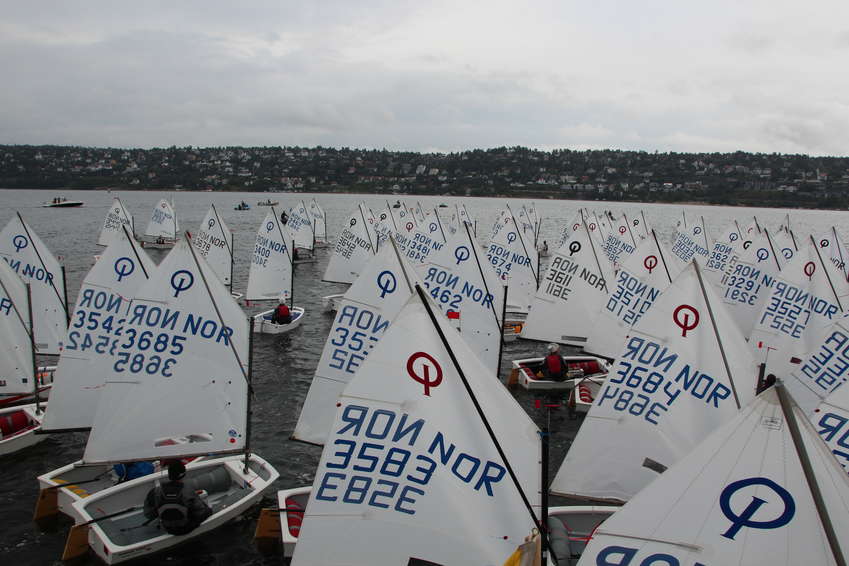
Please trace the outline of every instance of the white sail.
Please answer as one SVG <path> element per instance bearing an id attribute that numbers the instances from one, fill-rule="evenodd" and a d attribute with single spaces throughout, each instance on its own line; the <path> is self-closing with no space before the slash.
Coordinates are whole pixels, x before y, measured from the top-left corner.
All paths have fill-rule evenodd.
<path id="1" fill-rule="evenodd" d="M 845 278 L 849 281 L 849 253 L 838 235 L 836 228 L 832 226 L 829 231 L 821 234 L 815 238 L 823 254 L 831 260 L 843 273 Z"/>
<path id="2" fill-rule="evenodd" d="M 707 227 L 702 216 L 697 222 L 692 222 L 687 225 L 679 226 L 673 238 L 670 248 L 673 254 L 685 263 L 695 258 L 702 266 L 708 258 L 709 252 L 713 247 L 713 243 L 708 233 Z"/>
<path id="3" fill-rule="evenodd" d="M 309 202 L 309 212 L 312 222 L 315 227 L 315 238 L 317 242 L 327 242 L 326 215 L 324 211 L 314 198 Z"/>
<path id="4" fill-rule="evenodd" d="M 96 413 L 83 459 L 85 463 L 138 460 L 239 451 L 244 448 L 247 436 L 247 412 L 248 322 L 241 309 L 202 257 L 194 253 L 189 242 L 181 240 L 138 291 L 123 329 Z"/>
<path id="5" fill-rule="evenodd" d="M 252 255 L 247 288 L 245 300 L 286 300 L 290 298 L 292 291 L 293 268 L 292 247 L 293 240 L 291 234 L 285 226 L 280 223 L 275 208 L 271 207 L 264 220 L 258 230 Z"/>
<path id="6" fill-rule="evenodd" d="M 132 215 L 128 212 L 119 198 L 115 197 L 112 204 L 107 213 L 98 240 L 98 245 L 103 246 L 107 246 L 117 239 L 123 237 L 123 227 L 126 226 L 130 233 L 134 234 L 134 225 Z"/>
<path id="7" fill-rule="evenodd" d="M 766 372 L 781 376 L 789 375 L 795 367 L 794 361 L 816 347 L 817 333 L 808 330 L 823 327 L 840 318 L 849 306 L 849 285 L 838 268 L 822 255 L 813 238 L 809 238 L 806 244 L 775 278 L 774 282 L 768 293 L 749 340 L 759 359 L 766 364 Z"/>
<path id="8" fill-rule="evenodd" d="M 628 258 L 636 250 L 637 242 L 631 230 L 627 217 L 624 214 L 619 220 L 612 225 L 612 229 L 607 235 L 601 248 L 616 271 Z"/>
<path id="9" fill-rule="evenodd" d="M 528 312 L 530 306 L 537 289 L 537 280 L 539 265 L 538 253 L 533 243 L 533 238 L 531 233 L 524 234 L 508 209 L 508 213 L 504 218 L 505 224 L 496 234 L 490 243 L 487 252 L 487 257 L 497 275 L 508 283 L 508 306 L 520 312 Z"/>
<path id="10" fill-rule="evenodd" d="M 357 208 L 345 221 L 335 243 L 332 256 L 329 261 L 323 277 L 323 281 L 342 283 L 352 283 L 369 260 L 375 255 L 377 250 L 376 243 L 367 221 L 368 214 L 362 202 Z"/>
<path id="11" fill-rule="evenodd" d="M 436 564 L 455 565 L 470 564 L 501 565 L 535 524 L 506 467 L 510 465 L 530 505 L 536 511 L 539 491 L 539 445 L 537 428 L 505 387 L 493 387 L 493 377 L 439 313 L 434 323 L 417 295 L 412 298 L 343 393 L 317 472 L 292 561 L 295 566 L 315 565 Z M 468 392 L 472 391 L 506 457 L 507 463 L 499 454 Z M 450 344 L 450 352 L 440 338 L 440 331 Z M 461 370 L 468 383 L 468 391 L 460 377 Z"/>
<path id="12" fill-rule="evenodd" d="M 658 298 L 684 267 L 678 258 L 667 250 L 659 241 L 653 230 L 651 236 L 638 244 L 636 251 L 629 256 L 611 283 L 607 300 L 602 305 L 598 316 L 590 326 L 587 341 L 583 348 L 587 352 L 613 359 L 621 353 L 622 346 L 630 330 L 651 307 Z"/>
<path id="13" fill-rule="evenodd" d="M 748 337 L 751 333 L 756 321 L 775 279 L 780 273 L 779 261 L 772 251 L 774 247 L 767 232 L 755 234 L 754 240 L 745 240 L 738 246 L 734 246 L 734 254 L 717 286 L 723 301 L 728 307 L 744 336 Z"/>
<path id="14" fill-rule="evenodd" d="M 466 223 L 455 235 L 450 235 L 448 243 L 430 256 L 426 262 L 414 265 L 434 302 L 449 316 L 458 323 L 460 333 L 470 348 L 490 371 L 492 375 L 497 375 L 502 327 L 502 311 L 504 296 L 503 283 L 494 272 L 483 253 L 478 250 L 470 229 Z"/>
<path id="15" fill-rule="evenodd" d="M 212 204 L 210 209 L 202 221 L 197 232 L 192 239 L 195 250 L 202 255 L 224 285 L 229 287 L 232 283 L 233 259 L 233 238 L 232 233 Z"/>
<path id="16" fill-rule="evenodd" d="M 774 233 L 770 231 L 770 236 L 778 262 L 782 269 L 794 258 L 799 249 L 799 245 L 796 240 L 794 233 L 790 230 L 780 230 Z M 804 241 L 801 243 L 804 245 Z"/>
<path id="17" fill-rule="evenodd" d="M 608 295 L 614 277 L 611 264 L 598 247 L 596 238 L 590 235 L 588 226 L 585 222 L 582 228 L 573 234 L 572 238 L 556 251 L 546 273 L 542 279 L 521 334 L 523 338 L 583 346 L 590 330 L 590 322 L 596 318 Z"/>
<path id="18" fill-rule="evenodd" d="M 716 239 L 717 242 L 722 242 L 733 245 L 740 241 L 741 241 L 741 230 L 736 220 L 734 220 L 727 225 L 719 234 Z"/>
<path id="19" fill-rule="evenodd" d="M 468 210 L 465 204 L 459 206 L 455 205 L 457 212 L 459 220 L 461 224 L 458 228 L 461 228 L 463 223 L 467 224 L 470 228 L 473 235 L 476 235 L 477 222 L 472 216 Z"/>
<path id="20" fill-rule="evenodd" d="M 827 431 L 830 438 L 826 441 L 839 441 L 845 453 L 842 458 L 849 456 L 844 434 L 849 428 L 845 426 L 849 421 L 841 418 L 826 417 L 827 413 L 833 413 L 836 407 L 845 413 L 849 413 L 849 400 L 846 396 L 849 389 L 845 384 L 849 376 L 849 318 L 843 316 L 824 328 L 814 328 L 809 331 L 811 335 L 810 340 L 814 345 L 808 352 L 793 361 L 793 370 L 788 374 L 780 374 L 779 378 L 785 376 L 784 383 L 801 409 L 816 422 L 822 418 L 825 422 L 819 422 L 821 434 Z M 820 405 L 832 408 L 819 414 L 816 410 Z"/>
<path id="21" fill-rule="evenodd" d="M 584 212 L 581 207 L 575 214 L 571 222 L 563 225 L 558 236 L 557 244 L 555 249 L 559 249 L 563 244 L 569 240 L 573 233 L 577 232 L 582 227 L 584 219 Z"/>
<path id="22" fill-rule="evenodd" d="M 305 204 L 302 200 L 289 210 L 289 214 L 286 226 L 294 238 L 294 247 L 310 250 L 314 249 L 315 240 L 312 220 Z"/>
<path id="23" fill-rule="evenodd" d="M 596 398 L 551 487 L 555 493 L 626 501 L 658 476 L 656 470 L 671 466 L 720 425 L 734 416 L 739 408 L 753 399 L 756 383 L 756 364 L 744 338 L 710 286 L 699 277 L 696 264 L 692 262 L 662 294 L 652 307 L 632 329 L 619 357 Z"/>
<path id="24" fill-rule="evenodd" d="M 64 273 L 62 267 L 44 243 L 20 215 L 16 214 L 6 225 L 0 235 L 0 255 L 24 283 L 30 284 L 30 288 L 35 332 L 36 349 L 39 354 L 60 354 L 60 342 L 64 339 L 67 328 L 67 311 Z"/>
<path id="25" fill-rule="evenodd" d="M 401 253 L 413 264 L 421 264 L 428 261 L 431 256 L 444 248 L 446 239 L 440 220 L 435 213 L 418 227 L 407 231 L 398 231 L 394 233 L 395 241 Z"/>
<path id="26" fill-rule="evenodd" d="M 781 566 L 846 564 L 846 558 L 838 548 L 846 546 L 844 535 L 849 527 L 849 481 L 796 407 L 782 408 L 775 389 L 770 389 L 699 445 L 684 459 L 641 492 L 597 529 L 582 556 L 579 565 L 720 565 Z M 827 517 L 836 545 L 830 546 L 823 517 Z"/>
<path id="27" fill-rule="evenodd" d="M 155 264 L 132 238 L 132 234 L 128 230 L 110 244 L 83 280 L 56 370 L 48 409 L 42 427 L 46 432 L 91 427 L 106 377 L 111 371 L 121 344 L 128 340 L 132 332 L 125 328 L 132 303 L 141 285 L 145 283 L 156 268 Z"/>
<path id="28" fill-rule="evenodd" d="M 380 252 L 369 262 L 341 300 L 293 435 L 296 439 L 320 445 L 325 441 L 335 413 L 337 400 L 344 387 L 351 379 L 380 340 L 412 293 L 417 280 L 415 273 L 391 242 L 382 248 Z"/>
<path id="29" fill-rule="evenodd" d="M 153 209 L 150 220 L 145 230 L 145 235 L 152 237 L 160 237 L 171 240 L 174 240 L 179 232 L 179 227 L 176 214 L 170 202 L 165 199 L 161 199 Z"/>
<path id="30" fill-rule="evenodd" d="M 0 395 L 31 393 L 35 390 L 34 371 L 34 357 L 31 337 L 30 298 L 26 286 L 7 263 L 0 260 Z"/>

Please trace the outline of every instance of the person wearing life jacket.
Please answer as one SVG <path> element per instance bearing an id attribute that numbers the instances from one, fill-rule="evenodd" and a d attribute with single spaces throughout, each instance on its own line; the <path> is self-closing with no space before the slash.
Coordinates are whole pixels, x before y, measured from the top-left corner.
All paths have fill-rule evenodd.
<path id="1" fill-rule="evenodd" d="M 549 354 L 544 358 L 542 372 L 544 377 L 547 379 L 560 382 L 565 380 L 567 376 L 566 371 L 566 366 L 560 354 L 560 345 L 552 343 L 547 346 Z"/>
<path id="2" fill-rule="evenodd" d="M 186 473 L 185 465 L 179 460 L 168 463 L 168 481 L 157 486 L 147 494 L 144 504 L 144 515 L 150 520 L 158 518 L 161 526 L 167 532 L 173 535 L 183 535 L 192 531 L 211 515 L 212 511 L 189 486 L 185 485 L 182 480 Z"/>
<path id="3" fill-rule="evenodd" d="M 272 317 L 272 323 L 279 324 L 289 324 L 291 321 L 291 313 L 289 307 L 285 303 L 281 302 L 276 308 Z"/>

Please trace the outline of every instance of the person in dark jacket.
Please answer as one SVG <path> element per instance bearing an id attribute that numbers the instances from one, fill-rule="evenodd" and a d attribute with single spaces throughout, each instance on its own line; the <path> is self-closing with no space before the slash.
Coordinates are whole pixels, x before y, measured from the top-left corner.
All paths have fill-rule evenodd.
<path id="1" fill-rule="evenodd" d="M 559 382 L 565 380 L 567 376 L 566 370 L 566 366 L 560 354 L 560 345 L 552 343 L 547 346 L 549 354 L 544 358 L 542 371 L 544 378 Z"/>
<path id="2" fill-rule="evenodd" d="M 186 473 L 185 466 L 179 460 L 169 463 L 168 468 L 168 475 L 169 481 L 161 484 L 154 488 L 147 494 L 144 504 L 144 515 L 149 519 L 159 518 L 160 524 L 164 530 L 173 535 L 181 535 L 189 533 L 202 523 L 212 512 L 208 505 L 188 486 L 184 484 L 182 480 Z"/>

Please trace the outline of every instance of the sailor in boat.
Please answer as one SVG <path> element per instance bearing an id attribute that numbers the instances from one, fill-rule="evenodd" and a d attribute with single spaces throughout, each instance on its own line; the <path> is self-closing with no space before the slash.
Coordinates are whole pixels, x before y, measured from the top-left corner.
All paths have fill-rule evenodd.
<path id="1" fill-rule="evenodd" d="M 288 221 L 288 216 L 285 211 L 282 211 L 280 217 L 281 223 L 285 225 Z"/>
<path id="2" fill-rule="evenodd" d="M 164 238 L 162 236 L 158 236 L 156 240 L 156 243 L 159 244 L 164 244 L 165 242 Z"/>
<path id="3" fill-rule="evenodd" d="M 550 343 L 547 347 L 548 353 L 543 362 L 542 372 L 544 378 L 557 382 L 561 382 L 565 380 L 567 376 L 566 367 L 560 354 L 560 346 L 555 343 Z"/>
<path id="4" fill-rule="evenodd" d="M 285 303 L 281 302 L 277 307 L 273 313 L 271 322 L 275 324 L 287 324 L 291 323 L 291 313 L 289 307 Z"/>
<path id="5" fill-rule="evenodd" d="M 144 516 L 151 520 L 158 518 L 163 529 L 172 535 L 182 535 L 191 532 L 213 513 L 210 507 L 188 486 L 184 484 L 182 480 L 186 473 L 185 465 L 178 460 L 171 462 L 168 466 L 168 475 L 169 481 L 152 489 L 146 497 L 144 505 Z"/>
<path id="6" fill-rule="evenodd" d="M 547 241 L 544 240 L 542 248 L 542 250 L 541 250 L 543 254 L 547 254 L 549 250 L 548 246 Z"/>

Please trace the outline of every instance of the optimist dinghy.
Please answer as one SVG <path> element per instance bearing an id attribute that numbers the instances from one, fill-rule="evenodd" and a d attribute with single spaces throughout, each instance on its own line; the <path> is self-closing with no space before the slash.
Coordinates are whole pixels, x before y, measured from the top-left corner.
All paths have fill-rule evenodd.
<path id="1" fill-rule="evenodd" d="M 179 233 L 179 226 L 176 212 L 172 203 L 165 199 L 161 199 L 153 209 L 151 214 L 151 218 L 145 230 L 145 236 L 151 239 L 141 241 L 141 247 L 157 249 L 170 249 L 174 247 Z"/>
<path id="2" fill-rule="evenodd" d="M 294 265 L 293 260 L 294 239 L 288 228 L 280 223 L 275 207 L 271 207 L 257 233 L 245 297 L 246 302 L 263 301 L 288 302 L 292 319 L 289 323 L 276 323 L 273 319 L 276 307 L 257 314 L 253 324 L 253 332 L 280 334 L 288 332 L 299 326 L 305 314 L 305 309 L 294 306 L 293 291 Z"/>
<path id="3" fill-rule="evenodd" d="M 121 343 L 100 399 L 82 462 L 101 466 L 110 462 L 186 458 L 202 455 L 224 456 L 187 464 L 187 477 L 196 489 L 207 491 L 206 501 L 214 513 L 187 535 L 171 535 L 160 528 L 157 520 L 150 521 L 142 514 L 143 499 L 162 477 L 156 473 L 125 482 L 73 503 L 81 522 L 72 529 L 64 558 L 68 559 L 89 548 L 109 565 L 167 549 L 225 524 L 251 507 L 279 474 L 265 460 L 249 452 L 250 362 L 250 327 L 241 310 L 204 260 L 195 252 L 189 237 L 178 243 L 139 290 L 133 304 L 135 313 L 145 313 L 126 322 L 122 334 L 148 332 L 148 322 L 168 311 L 174 317 L 173 324 L 156 324 L 157 334 L 151 341 L 167 344 L 161 355 L 154 356 L 147 340 Z M 190 442 L 176 442 L 183 437 Z"/>
<path id="4" fill-rule="evenodd" d="M 0 408 L 0 455 L 10 454 L 31 446 L 45 439 L 47 435 L 36 435 L 43 417 L 43 406 L 39 401 L 34 335 L 30 287 L 24 284 L 11 267 L 4 261 L 0 261 L 0 351 L 0 393 L 21 396 L 27 394 L 34 396 L 36 403 L 28 405 Z"/>
<path id="5" fill-rule="evenodd" d="M 123 227 L 120 238 L 114 238 L 98 262 L 94 264 L 82 283 L 75 305 L 70 332 L 66 337 L 58 365 L 52 400 L 42 425 L 43 432 L 62 433 L 77 431 L 87 431 L 91 428 L 105 380 L 113 373 L 120 344 L 129 339 L 135 331 L 124 333 L 125 322 L 130 318 L 130 308 L 139 288 L 156 269 L 156 265 L 133 238 L 129 228 Z M 72 503 L 117 483 L 109 474 L 111 465 L 83 467 L 81 460 L 50 471 L 38 477 L 40 492 L 35 514 L 36 520 L 41 520 L 61 512 L 74 518 Z M 145 340 L 156 338 L 149 332 L 143 336 Z"/>
<path id="6" fill-rule="evenodd" d="M 587 378 L 605 378 L 610 370 L 606 361 L 600 358 L 585 355 L 573 356 L 561 356 L 566 369 L 567 380 L 557 381 L 545 378 L 542 371 L 545 361 L 543 357 L 512 360 L 513 369 L 508 380 L 508 385 L 518 384 L 528 390 L 570 390 L 574 388 L 577 381 Z"/>

